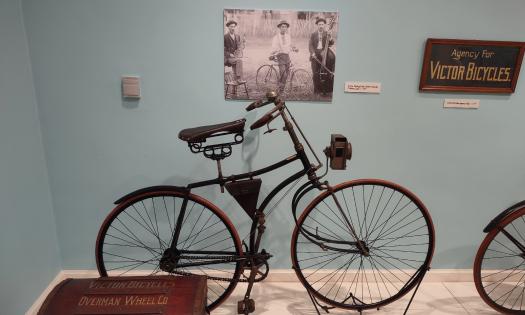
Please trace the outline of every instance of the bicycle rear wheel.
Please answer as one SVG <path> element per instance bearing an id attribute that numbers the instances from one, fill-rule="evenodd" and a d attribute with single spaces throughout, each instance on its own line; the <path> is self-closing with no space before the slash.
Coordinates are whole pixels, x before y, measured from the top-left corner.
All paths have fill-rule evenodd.
<path id="1" fill-rule="evenodd" d="M 478 250 L 474 264 L 474 278 L 476 289 L 484 301 L 490 306 L 499 312 L 515 314 L 523 314 L 525 310 L 525 247 L 525 207 L 512 213 L 505 218 L 493 229 L 487 235 L 480 246 Z"/>
<path id="2" fill-rule="evenodd" d="M 256 84 L 258 89 L 263 92 L 273 91 L 277 91 L 278 85 L 278 81 L 279 75 L 277 70 L 272 66 L 267 64 L 259 67 L 256 73 Z"/>
<path id="3" fill-rule="evenodd" d="M 299 279 L 307 290 L 322 301 L 334 306 L 347 309 L 360 310 L 380 307 L 398 299 L 407 293 L 420 281 L 430 264 L 434 248 L 434 230 L 431 218 L 425 206 L 416 196 L 406 189 L 396 184 L 376 179 L 363 179 L 343 183 L 333 187 L 333 192 L 342 208 L 340 212 L 331 194 L 327 191 L 323 192 L 308 205 L 298 220 L 292 238 L 291 252 L 294 269 Z M 368 250 L 368 257 L 358 252 L 349 222 L 359 239 Z"/>
<path id="4" fill-rule="evenodd" d="M 290 85 L 289 92 L 290 96 L 296 99 L 305 99 L 309 97 L 313 92 L 313 82 L 311 76 L 309 72 L 303 69 L 297 69 L 292 72 L 290 80 Z"/>
<path id="5" fill-rule="evenodd" d="M 166 249 L 170 247 L 175 229 L 176 223 L 180 215 L 185 193 L 170 191 L 155 191 L 141 194 L 123 201 L 108 215 L 101 227 L 97 238 L 96 251 L 97 268 L 101 276 L 150 275 L 168 274 L 160 269 L 159 263 Z M 176 249 L 181 252 L 176 266 L 170 274 L 177 275 L 206 275 L 208 280 L 208 309 L 212 310 L 225 300 L 235 288 L 241 273 L 240 263 L 235 258 L 242 255 L 241 243 L 235 228 L 225 214 L 213 204 L 201 197 L 189 193 L 185 216 L 182 223 Z M 224 257 L 231 257 L 231 261 L 225 261 Z"/>

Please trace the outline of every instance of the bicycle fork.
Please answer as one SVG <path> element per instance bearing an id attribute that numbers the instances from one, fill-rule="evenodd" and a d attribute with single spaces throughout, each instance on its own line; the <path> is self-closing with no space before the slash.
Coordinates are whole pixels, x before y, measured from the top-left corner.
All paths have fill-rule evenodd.
<path id="1" fill-rule="evenodd" d="M 362 240 L 360 240 L 354 228 L 350 222 L 347 216 L 344 212 L 342 207 L 336 195 L 333 190 L 333 187 L 327 184 L 327 189 L 329 193 L 332 197 L 341 215 L 344 219 L 352 235 L 356 241 L 356 245 L 362 255 L 367 256 L 369 256 L 369 250 Z"/>

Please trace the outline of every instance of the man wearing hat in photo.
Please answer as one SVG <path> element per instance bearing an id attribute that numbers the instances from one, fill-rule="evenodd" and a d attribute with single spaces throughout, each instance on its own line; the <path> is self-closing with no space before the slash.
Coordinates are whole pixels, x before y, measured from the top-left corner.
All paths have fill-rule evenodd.
<path id="1" fill-rule="evenodd" d="M 243 50 L 240 36 L 234 33 L 238 22 L 231 20 L 226 23 L 228 31 L 224 36 L 224 66 L 231 66 L 235 75 L 236 79 L 238 83 L 243 83 L 247 82 L 243 79 L 243 63 L 241 58 L 237 57 L 237 53 Z"/>
<path id="2" fill-rule="evenodd" d="M 283 20 L 277 24 L 278 32 L 272 39 L 272 50 L 271 54 L 275 57 L 279 67 L 279 78 L 278 82 L 280 94 L 284 92 L 286 81 L 288 77 L 291 61 L 289 55 L 291 51 L 297 52 L 299 50 L 294 46 L 293 46 L 291 41 L 291 37 L 288 31 L 290 25 L 287 21 Z"/>
<path id="3" fill-rule="evenodd" d="M 333 73 L 335 66 L 335 55 L 329 47 L 335 43 L 327 31 L 326 19 L 322 18 L 317 18 L 315 23 L 318 30 L 311 35 L 309 43 L 309 48 L 312 73 L 314 89 L 314 93 L 317 95 L 321 94 L 325 96 L 333 92 Z M 326 59 L 325 56 L 325 51 L 326 53 Z"/>

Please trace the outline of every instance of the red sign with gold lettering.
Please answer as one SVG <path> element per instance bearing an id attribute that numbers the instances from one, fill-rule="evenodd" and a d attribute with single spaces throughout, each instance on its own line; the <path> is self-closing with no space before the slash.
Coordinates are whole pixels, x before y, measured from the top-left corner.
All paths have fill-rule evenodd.
<path id="1" fill-rule="evenodd" d="M 91 315 L 102 314 L 106 315 L 131 314 L 200 315 L 206 314 L 206 300 L 207 286 L 205 277 L 153 276 L 149 277 L 112 277 L 93 279 L 67 279 L 56 286 L 46 299 L 37 315 Z"/>

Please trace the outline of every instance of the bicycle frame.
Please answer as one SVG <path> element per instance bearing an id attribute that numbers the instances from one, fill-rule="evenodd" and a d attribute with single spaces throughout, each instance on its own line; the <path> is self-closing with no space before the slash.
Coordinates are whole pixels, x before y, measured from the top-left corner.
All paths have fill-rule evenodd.
<path id="1" fill-rule="evenodd" d="M 270 115 L 265 124 L 267 125 L 279 115 L 283 119 L 285 127 L 284 128 L 288 133 L 293 143 L 296 154 L 278 162 L 258 170 L 240 174 L 236 174 L 224 177 L 220 167 L 220 162 L 218 159 L 218 178 L 189 184 L 185 187 L 188 193 L 193 189 L 217 184 L 222 187 L 227 183 L 245 179 L 252 179 L 257 176 L 270 172 L 298 160 L 302 163 L 302 169 L 284 180 L 271 191 L 264 199 L 252 218 L 252 224 L 250 230 L 250 238 L 247 256 L 245 259 L 258 253 L 261 237 L 264 232 L 265 227 L 264 211 L 272 199 L 287 186 L 291 183 L 305 175 L 308 175 L 308 183 L 312 187 L 321 190 L 326 189 L 331 192 L 331 188 L 327 182 L 321 184 L 316 172 L 322 165 L 293 117 L 289 111 L 290 120 L 285 111 L 287 109 L 284 102 L 276 101 L 275 107 L 271 112 L 279 112 L 274 116 Z M 355 238 L 355 242 L 345 242 L 330 240 L 314 234 L 305 231 L 304 236 L 321 247 L 349 253 L 363 253 L 367 255 L 368 250 L 366 250 L 359 240 L 353 227 L 344 213 L 343 213 L 336 196 L 331 194 L 338 208 Z M 187 198 L 181 208 L 181 212 L 170 248 L 174 251 L 177 244 L 182 221 L 185 214 Z M 311 164 L 303 145 L 294 129 L 294 123 L 319 163 L 316 165 Z M 357 249 L 346 249 L 328 246 L 325 242 L 336 244 L 343 244 L 357 247 Z M 295 212 L 298 200 L 296 198 L 301 190 L 307 186 L 303 186 L 296 193 L 293 204 L 294 218 L 296 218 Z M 227 254 L 223 253 L 201 252 L 211 254 Z M 259 128 L 254 126 L 258 123 L 254 123 L 252 129 Z M 261 119 L 266 118 L 265 114 Z"/>
<path id="2" fill-rule="evenodd" d="M 250 231 L 250 245 L 248 251 L 252 255 L 258 252 L 261 233 L 257 233 L 257 238 L 255 232 L 257 225 L 264 226 L 264 211 L 272 199 L 282 190 L 291 183 L 307 174 L 309 179 L 309 183 L 317 187 L 322 187 L 315 172 L 322 164 L 316 166 L 311 164 L 302 144 L 294 130 L 293 126 L 282 107 L 279 114 L 283 118 L 287 132 L 292 140 L 296 152 L 297 153 L 280 161 L 258 170 L 240 174 L 236 174 L 225 177 L 223 176 L 219 166 L 219 174 L 218 178 L 188 184 L 186 188 L 188 192 L 192 189 L 213 185 L 220 185 L 222 188 L 226 183 L 246 179 L 251 179 L 257 176 L 270 172 L 287 165 L 298 160 L 302 163 L 302 169 L 284 180 L 274 188 L 262 202 L 252 219 L 252 225 Z M 177 228 L 172 241 L 171 248 L 175 248 L 178 241 L 178 236 L 182 222 L 177 222 Z M 181 209 L 181 214 L 178 218 L 183 218 L 185 213 L 186 204 L 184 203 Z"/>

